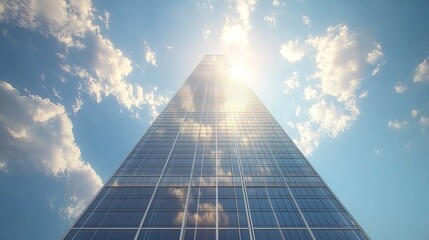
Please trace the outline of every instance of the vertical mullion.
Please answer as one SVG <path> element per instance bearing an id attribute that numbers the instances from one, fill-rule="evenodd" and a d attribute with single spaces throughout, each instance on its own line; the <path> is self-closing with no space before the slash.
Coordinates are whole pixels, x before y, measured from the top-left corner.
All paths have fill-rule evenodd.
<path id="1" fill-rule="evenodd" d="M 313 240 L 317 240 L 316 239 L 310 227 L 297 202 L 290 188 L 286 178 L 284 176 L 271 149 L 265 137 L 263 137 L 265 144 L 269 150 L 270 152 L 270 154 L 276 166 L 282 177 L 284 183 L 295 205 L 300 215 L 303 220 L 305 225 L 311 236 Z"/>
<path id="2" fill-rule="evenodd" d="M 215 167 L 216 172 L 215 173 L 216 185 L 215 190 L 216 188 L 216 214 L 215 212 L 216 218 L 216 240 L 219 240 L 219 227 L 218 204 L 219 199 L 218 198 L 218 166 L 219 168 L 218 159 L 218 126 L 217 117 L 218 109 L 217 104 L 215 104 L 214 109 L 215 107 L 215 153 L 216 169 Z M 217 95 L 219 76 L 219 64 L 217 64 L 216 69 L 214 76 L 215 76 L 214 82 L 215 102 L 216 103 L 217 103 Z"/>
<path id="3" fill-rule="evenodd" d="M 205 87 L 205 91 L 203 105 L 201 110 L 201 114 L 199 124 L 199 128 L 198 135 L 195 148 L 192 165 L 190 177 L 187 194 L 185 204 L 184 214 L 184 218 L 182 222 L 182 225 L 179 239 L 181 240 L 184 239 L 187 220 L 187 216 L 189 200 L 190 192 L 191 192 L 192 182 L 194 169 L 196 156 L 201 132 L 201 127 L 203 119 L 205 106 L 207 92 L 209 80 L 208 82 L 208 79 Z M 211 64 L 208 76 L 209 75 L 210 77 L 211 68 Z"/>
<path id="4" fill-rule="evenodd" d="M 244 179 L 243 171 L 241 161 L 240 151 L 237 144 L 237 139 L 238 135 L 236 129 L 237 114 L 236 113 L 237 108 L 236 103 L 240 104 L 237 101 L 237 97 L 233 97 L 229 99 L 234 103 L 232 104 L 231 104 L 233 109 L 232 114 L 232 121 L 233 135 L 234 143 L 236 151 L 238 164 L 240 173 L 240 178 L 242 185 L 243 196 L 243 200 L 245 205 L 247 222 L 248 223 L 248 227 L 250 240 L 252 240 L 256 237 L 254 237 L 253 224 L 251 216 L 250 211 L 246 186 Z"/>
<path id="5" fill-rule="evenodd" d="M 191 99 L 188 104 L 182 121 L 177 133 L 175 137 L 175 139 L 171 148 L 165 164 L 161 172 L 156 185 L 154 191 L 148 204 L 145 212 L 141 221 L 138 229 L 134 238 L 134 240 L 137 240 L 142 228 L 143 224 L 148 213 L 155 195 L 159 186 L 162 176 L 163 178 L 164 172 L 169 161 L 174 148 L 181 131 L 186 119 L 190 105 L 192 102 L 197 88 L 198 88 L 200 80 L 196 84 L 194 91 L 193 91 Z"/>
<path id="6" fill-rule="evenodd" d="M 280 233 L 283 240 L 285 240 L 283 233 L 280 228 L 280 226 L 277 216 L 275 212 L 272 204 L 271 199 L 268 192 L 266 187 L 264 187 L 265 191 L 267 195 L 268 200 L 270 207 L 275 219 L 277 226 L 278 229 Z"/>

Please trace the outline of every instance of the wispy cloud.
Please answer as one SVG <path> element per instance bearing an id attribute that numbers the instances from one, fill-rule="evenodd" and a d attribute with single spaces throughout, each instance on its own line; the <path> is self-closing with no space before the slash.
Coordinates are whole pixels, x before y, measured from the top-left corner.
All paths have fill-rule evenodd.
<path id="1" fill-rule="evenodd" d="M 233 9 L 236 10 L 232 13 L 227 14 L 221 36 L 221 40 L 228 45 L 232 44 L 239 46 L 244 49 L 248 42 L 248 33 L 251 28 L 250 19 L 250 15 L 254 9 L 254 6 L 257 0 L 236 0 L 232 1 Z"/>
<path id="2" fill-rule="evenodd" d="M 375 67 L 372 71 L 371 75 L 373 75 L 373 76 L 378 74 L 381 68 L 384 63 L 382 60 L 384 55 L 382 51 L 382 48 L 380 43 L 376 42 L 374 43 L 375 47 L 372 52 L 368 53 L 367 60 L 367 62 L 371 64 L 371 65 L 375 65 Z"/>
<path id="3" fill-rule="evenodd" d="M 304 15 L 303 14 L 302 19 L 304 24 L 308 26 L 311 26 L 311 21 L 309 17 Z"/>
<path id="4" fill-rule="evenodd" d="M 57 90 L 56 89 L 54 86 L 53 91 L 53 95 L 59 99 L 62 99 L 61 95 L 60 97 L 60 92 Z"/>
<path id="5" fill-rule="evenodd" d="M 148 45 L 146 41 L 145 42 L 145 46 L 146 50 L 145 57 L 146 62 L 150 63 L 154 66 L 157 66 L 156 58 L 156 54 L 151 49 Z"/>
<path id="6" fill-rule="evenodd" d="M 417 117 L 419 113 L 420 112 L 416 109 L 412 109 L 411 112 L 411 116 L 413 117 Z"/>
<path id="7" fill-rule="evenodd" d="M 317 90 L 314 87 L 310 86 L 309 86 L 304 89 L 304 98 L 307 100 L 313 100 L 317 99 L 319 94 Z"/>
<path id="8" fill-rule="evenodd" d="M 137 109 L 141 109 L 144 105 L 148 105 L 151 110 L 154 106 L 156 108 L 167 103 L 169 99 L 162 95 L 157 94 L 152 90 L 146 91 L 139 85 L 130 83 L 123 80 L 124 70 L 131 66 L 126 65 L 124 66 L 119 66 L 113 65 L 111 69 L 101 68 L 95 76 L 79 66 L 64 65 L 63 69 L 70 74 L 74 76 L 77 76 L 87 81 L 87 88 L 90 95 L 95 98 L 98 103 L 105 97 L 112 95 L 116 98 L 118 102 L 132 112 Z"/>
<path id="9" fill-rule="evenodd" d="M 303 121 L 295 124 L 295 129 L 298 131 L 299 135 L 299 139 L 294 140 L 304 154 L 309 155 L 311 155 L 315 149 L 316 148 L 317 148 L 320 142 L 321 135 L 321 131 L 314 126 L 310 121 Z"/>
<path id="10" fill-rule="evenodd" d="M 79 93 L 78 97 L 75 98 L 75 101 L 73 105 L 72 106 L 73 113 L 75 114 L 81 109 L 83 104 L 84 104 L 84 102 L 81 97 Z"/>
<path id="11" fill-rule="evenodd" d="M 212 0 L 200 0 L 196 2 L 197 6 L 203 9 L 208 9 L 210 13 L 211 12 L 212 12 L 214 8 L 213 5 Z"/>
<path id="12" fill-rule="evenodd" d="M 375 48 L 370 52 L 367 55 L 367 62 L 374 65 L 375 64 L 377 64 L 382 59 L 384 55 L 381 49 L 381 44 L 376 42 L 375 44 Z"/>
<path id="13" fill-rule="evenodd" d="M 109 23 L 110 17 L 110 13 L 106 11 L 104 11 L 104 17 L 102 16 L 98 16 L 99 20 L 101 20 L 104 24 L 106 28 L 106 29 L 110 29 Z"/>
<path id="14" fill-rule="evenodd" d="M 62 105 L 53 103 L 48 99 L 33 95 L 21 95 L 11 84 L 4 82 L 0 82 L 0 101 L 5 104 L 0 110 L 0 129 L 5 133 L 0 140 L 0 158 L 9 171 L 34 171 L 52 177 L 55 181 L 62 182 L 67 194 L 67 200 L 61 210 L 67 218 L 75 218 L 84 208 L 102 185 L 101 179 L 90 165 L 82 159 L 80 150 L 75 141 L 72 129 L 73 125 Z"/>
<path id="15" fill-rule="evenodd" d="M 207 30 L 203 30 L 202 33 L 204 39 L 208 39 L 211 33 L 210 29 L 205 29 Z"/>
<path id="16" fill-rule="evenodd" d="M 368 96 L 368 91 L 365 91 L 359 95 L 358 98 L 364 98 Z"/>
<path id="17" fill-rule="evenodd" d="M 0 171 L 7 172 L 5 173 L 9 172 L 7 169 L 7 163 L 3 161 L 0 160 Z"/>
<path id="18" fill-rule="evenodd" d="M 293 72 L 293 74 L 283 82 L 283 93 L 288 94 L 295 89 L 299 87 L 299 76 L 297 72 Z"/>
<path id="19" fill-rule="evenodd" d="M 419 122 L 422 126 L 426 127 L 429 126 L 429 117 L 427 117 L 421 116 L 419 120 Z"/>
<path id="20" fill-rule="evenodd" d="M 271 14 L 273 15 L 265 16 L 264 17 L 264 21 L 268 23 L 270 26 L 275 27 L 276 25 L 276 18 L 275 14 Z"/>
<path id="21" fill-rule="evenodd" d="M 407 86 L 402 84 L 403 83 L 400 83 L 396 84 L 394 88 L 395 88 L 395 92 L 399 94 L 405 93 L 407 90 L 408 89 Z"/>
<path id="22" fill-rule="evenodd" d="M 391 120 L 390 122 L 389 120 L 387 126 L 390 128 L 398 130 L 402 129 L 407 128 L 408 124 L 408 121 Z"/>
<path id="23" fill-rule="evenodd" d="M 413 81 L 416 83 L 420 82 L 427 81 L 429 80 L 429 57 L 427 58 L 417 66 L 414 72 L 414 74 Z"/>
<path id="24" fill-rule="evenodd" d="M 302 110 L 301 106 L 297 106 L 295 110 L 295 114 L 296 116 L 300 116 L 302 112 Z M 292 126 L 293 128 L 293 123 Z"/>
<path id="25" fill-rule="evenodd" d="M 283 57 L 288 61 L 294 63 L 303 59 L 307 49 L 307 45 L 306 44 L 301 42 L 297 39 L 293 40 L 291 40 L 286 43 L 282 44 L 281 47 L 280 52 Z"/>

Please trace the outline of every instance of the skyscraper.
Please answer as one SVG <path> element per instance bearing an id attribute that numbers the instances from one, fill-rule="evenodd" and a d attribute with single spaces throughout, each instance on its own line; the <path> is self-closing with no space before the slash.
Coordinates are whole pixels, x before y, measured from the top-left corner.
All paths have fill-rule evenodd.
<path id="1" fill-rule="evenodd" d="M 232 239 L 350 239 L 368 239 L 361 228 L 338 200 L 269 112 L 249 87 L 230 75 L 228 59 L 221 55 L 206 55 L 122 164 L 71 228 L 64 239 L 133 239 L 137 240 L 160 239 Z"/>

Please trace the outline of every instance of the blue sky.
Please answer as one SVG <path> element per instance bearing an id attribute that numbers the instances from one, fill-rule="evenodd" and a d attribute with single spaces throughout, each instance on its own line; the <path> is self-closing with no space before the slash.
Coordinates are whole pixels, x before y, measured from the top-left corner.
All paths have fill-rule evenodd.
<path id="1" fill-rule="evenodd" d="M 246 80 L 372 239 L 425 239 L 429 234 L 429 158 L 429 22 L 427 1 L 311 1 L 307 0 L 155 1 L 130 1 L 2 0 L 0 5 L 0 231 L 4 239 L 59 239 L 69 226 L 122 161 L 205 54 L 228 54 L 237 74 Z"/>

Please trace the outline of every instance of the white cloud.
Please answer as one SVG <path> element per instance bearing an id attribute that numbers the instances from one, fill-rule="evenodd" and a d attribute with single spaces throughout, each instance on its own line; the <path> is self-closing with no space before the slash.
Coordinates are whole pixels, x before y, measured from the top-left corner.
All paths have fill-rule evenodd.
<path id="1" fill-rule="evenodd" d="M 311 26 L 311 21 L 309 17 L 304 15 L 303 14 L 302 19 L 305 25 L 310 26 Z"/>
<path id="2" fill-rule="evenodd" d="M 53 95 L 59 99 L 62 99 L 61 95 L 60 97 L 60 92 L 56 90 L 55 86 L 53 89 Z"/>
<path id="3" fill-rule="evenodd" d="M 304 120 L 296 125 L 300 136 L 296 141 L 306 154 L 311 154 L 319 142 L 320 138 L 327 137 L 335 138 L 341 133 L 347 130 L 358 117 L 360 113 L 357 99 L 367 96 L 367 91 L 359 95 L 359 91 L 362 80 L 371 74 L 370 68 L 376 65 L 381 66 L 380 61 L 382 61 L 383 54 L 379 43 L 366 40 L 366 38 L 350 31 L 346 25 L 339 25 L 328 28 L 326 34 L 315 36 L 310 36 L 306 41 L 305 48 L 314 50 L 314 58 L 316 63 L 317 71 L 311 78 L 315 82 L 304 89 L 304 98 L 313 102 L 311 106 L 307 111 L 308 120 Z"/>
<path id="4" fill-rule="evenodd" d="M 0 2 L 0 19 L 2 19 L 2 15 L 4 12 L 5 7 L 2 2 L 1 4 Z"/>
<path id="5" fill-rule="evenodd" d="M 398 130 L 402 129 L 407 128 L 408 124 L 408 122 L 407 121 L 391 120 L 390 122 L 389 120 L 387 126 L 390 128 Z"/>
<path id="6" fill-rule="evenodd" d="M 318 94 L 317 90 L 312 87 L 313 86 L 309 86 L 304 89 L 304 98 L 307 100 L 314 100 L 318 98 Z"/>
<path id="7" fill-rule="evenodd" d="M 295 128 L 298 130 L 299 134 L 299 139 L 294 139 L 294 141 L 305 155 L 311 155 L 314 150 L 319 144 L 320 135 L 320 131 L 312 129 L 312 124 L 308 121 L 303 121 L 305 122 L 300 122 L 295 125 Z"/>
<path id="8" fill-rule="evenodd" d="M 420 112 L 416 109 L 412 109 L 411 112 L 411 116 L 413 117 L 417 117 L 419 113 Z"/>
<path id="9" fill-rule="evenodd" d="M 306 52 L 307 47 L 305 43 L 302 43 L 297 39 L 293 40 L 291 40 L 286 43 L 281 45 L 280 53 L 281 53 L 284 58 L 288 61 L 293 63 L 302 60 Z"/>
<path id="10" fill-rule="evenodd" d="M 381 63 L 377 63 L 371 74 L 373 76 L 377 75 L 380 71 L 381 67 L 383 64 Z"/>
<path id="11" fill-rule="evenodd" d="M 384 54 L 383 53 L 381 50 L 381 44 L 376 42 L 375 45 L 375 47 L 372 52 L 369 52 L 367 56 L 367 62 L 373 65 L 378 63 L 382 58 Z"/>
<path id="12" fill-rule="evenodd" d="M 429 79 L 429 57 L 428 57 L 416 67 L 413 80 L 415 82 L 419 82 L 428 81 Z"/>
<path id="13" fill-rule="evenodd" d="M 232 1 L 236 14 L 227 14 L 224 26 L 222 32 L 221 36 L 221 40 L 228 45 L 232 44 L 235 45 L 239 45 L 242 49 L 247 45 L 248 41 L 248 37 L 247 35 L 251 28 L 250 19 L 250 13 L 254 10 L 254 6 L 257 0 L 236 0 Z"/>
<path id="14" fill-rule="evenodd" d="M 211 33 L 212 32 L 208 29 L 207 29 L 203 31 L 202 30 L 202 34 L 204 39 L 208 39 Z"/>
<path id="15" fill-rule="evenodd" d="M 295 111 L 295 115 L 298 116 L 300 116 L 302 111 L 301 106 L 297 106 Z M 293 124 L 292 125 L 293 127 Z"/>
<path id="16" fill-rule="evenodd" d="M 382 65 L 385 63 L 381 61 L 384 55 L 381 49 L 381 44 L 377 42 L 375 42 L 374 45 L 375 47 L 372 52 L 368 53 L 367 58 L 367 62 L 373 65 L 375 65 L 375 67 L 372 71 L 371 75 L 375 76 L 376 75 L 378 74 L 380 70 Z"/>
<path id="17" fill-rule="evenodd" d="M 7 163 L 0 160 L 0 171 L 6 172 L 7 173 L 8 172 L 7 167 Z"/>
<path id="18" fill-rule="evenodd" d="M 288 94 L 295 89 L 299 87 L 299 77 L 297 72 L 293 72 L 293 74 L 283 82 L 283 87 L 284 85 L 283 92 L 283 93 Z"/>
<path id="19" fill-rule="evenodd" d="M 147 42 L 145 42 L 145 46 L 146 50 L 145 57 L 146 62 L 150 63 L 154 66 L 157 66 L 156 60 L 156 56 L 155 52 L 153 52 L 147 44 Z"/>
<path id="20" fill-rule="evenodd" d="M 173 46 L 172 45 L 168 45 L 166 48 L 169 50 L 173 49 Z"/>
<path id="21" fill-rule="evenodd" d="M 419 122 L 421 125 L 426 127 L 429 126 L 429 117 L 427 117 L 421 116 Z"/>
<path id="22" fill-rule="evenodd" d="M 375 149 L 374 152 L 376 155 L 380 155 L 381 154 L 381 150 L 379 149 Z"/>
<path id="23" fill-rule="evenodd" d="M 368 91 L 366 91 L 364 92 L 357 97 L 359 98 L 364 98 L 368 96 Z"/>
<path id="24" fill-rule="evenodd" d="M 169 99 L 168 98 L 161 95 L 157 95 L 156 92 L 156 88 L 155 88 L 148 92 L 144 95 L 146 103 L 149 105 L 151 113 L 152 118 L 151 122 L 153 122 L 159 114 L 159 113 L 157 110 L 158 107 L 167 103 Z"/>
<path id="25" fill-rule="evenodd" d="M 205 8 L 209 9 L 209 12 L 212 12 L 213 11 L 213 7 L 212 0 L 200 1 L 202 0 L 196 2 L 197 6 L 203 9 L 207 9 Z"/>
<path id="26" fill-rule="evenodd" d="M 143 104 L 147 104 L 151 106 L 145 99 L 145 94 L 150 94 L 150 92 L 144 94 L 142 86 L 130 84 L 125 79 L 132 70 L 132 63 L 120 50 L 116 48 L 108 38 L 102 36 L 100 32 L 100 27 L 93 23 L 95 10 L 90 0 L 75 1 L 55 0 L 33 0 L 21 1 L 9 0 L 4 3 L 5 7 L 5 14 L 2 15 L 4 21 L 24 28 L 37 30 L 44 35 L 52 35 L 67 47 L 75 47 L 80 49 L 80 53 L 91 56 L 92 61 L 86 63 L 83 67 L 78 64 L 67 64 L 63 65 L 63 70 L 86 80 L 84 84 L 88 92 L 97 102 L 101 101 L 103 96 L 114 96 L 120 104 L 124 106 L 129 110 L 133 108 L 141 108 Z M 149 50 L 145 57 L 152 64 L 156 64 L 155 53 Z M 164 104 L 168 99 L 163 96 L 157 96 L 155 103 L 160 104 Z M 58 55 L 62 60 L 66 59 L 65 55 L 61 53 Z M 105 20 L 111 16 L 105 11 Z M 86 44 L 92 48 L 85 48 Z"/>
<path id="27" fill-rule="evenodd" d="M 81 152 L 75 141 L 72 129 L 73 125 L 62 105 L 53 103 L 48 99 L 33 95 L 21 95 L 11 84 L 4 82 L 0 82 L 0 100 L 4 104 L 0 111 L 0 132 L 2 136 L 0 140 L 0 158 L 10 173 L 21 169 L 39 172 L 51 177 L 56 181 L 63 182 L 66 190 L 68 200 L 64 208 L 68 218 L 75 218 L 84 208 L 102 185 L 101 179 L 90 165 L 81 159 Z"/>
<path id="28" fill-rule="evenodd" d="M 75 1 L 57 0 L 8 0 L 3 3 L 5 11 L 4 11 L 0 19 L 27 29 L 34 29 L 38 30 L 44 34 L 53 36 L 69 47 L 76 47 L 80 48 L 84 47 L 81 41 L 87 31 L 97 31 L 99 28 L 92 23 L 94 10 L 90 0 Z"/>
<path id="29" fill-rule="evenodd" d="M 372 53 L 379 50 L 379 44 L 365 41 L 355 34 L 350 32 L 347 26 L 343 25 L 338 25 L 333 27 L 329 27 L 325 36 L 310 37 L 307 41 L 310 45 L 316 49 L 316 62 L 318 70 L 314 76 L 321 79 L 320 85 L 323 93 L 337 97 L 338 101 L 343 102 L 356 98 L 356 90 L 358 89 L 363 78 L 367 75 L 365 69 L 368 67 L 367 62 L 368 55 L 377 55 Z M 375 64 L 376 57 L 371 57 L 371 64 Z"/>
<path id="30" fill-rule="evenodd" d="M 280 1 L 278 0 L 273 0 L 272 3 L 273 6 L 279 6 L 280 5 Z"/>
<path id="31" fill-rule="evenodd" d="M 269 16 L 264 16 L 264 21 L 268 22 L 269 25 L 273 27 L 277 26 L 276 25 L 276 16 L 273 14 Z"/>
<path id="32" fill-rule="evenodd" d="M 104 24 L 107 29 L 110 29 L 109 22 L 110 17 L 110 13 L 106 11 L 104 11 L 104 17 L 102 16 L 98 16 L 99 20 L 103 21 Z"/>
<path id="33" fill-rule="evenodd" d="M 350 115 L 335 105 L 326 103 L 324 99 L 322 101 L 316 104 L 309 108 L 308 114 L 312 122 L 316 123 L 320 127 L 321 131 L 331 137 L 335 138 L 340 133 L 344 131 L 350 127 L 351 121 L 357 117 L 354 115 Z"/>
<path id="34" fill-rule="evenodd" d="M 81 98 L 80 93 L 78 97 L 76 97 L 74 104 L 72 106 L 73 113 L 76 114 L 81 108 L 84 103 L 84 102 Z"/>
<path id="35" fill-rule="evenodd" d="M 144 105 L 148 105 L 151 110 L 152 117 L 154 118 L 157 113 L 153 109 L 153 108 L 157 109 L 158 107 L 167 103 L 169 99 L 163 95 L 155 94 L 154 90 L 145 91 L 140 85 L 129 83 L 123 79 L 131 69 L 130 62 L 118 60 L 114 61 L 108 62 L 101 62 L 99 68 L 98 66 L 95 76 L 79 66 L 71 66 L 67 65 L 63 66 L 63 70 L 86 81 L 87 85 L 87 90 L 91 96 L 95 98 L 97 102 L 100 102 L 104 96 L 113 95 L 122 106 L 126 107 L 129 111 L 134 112 L 135 109 L 141 109 Z M 122 53 L 118 50 L 111 52 L 113 49 L 108 48 L 104 50 L 107 51 L 111 58 L 115 57 L 122 58 Z"/>
<path id="36" fill-rule="evenodd" d="M 395 92 L 401 94 L 407 91 L 407 87 L 404 85 L 400 83 L 399 83 L 395 85 Z"/>

